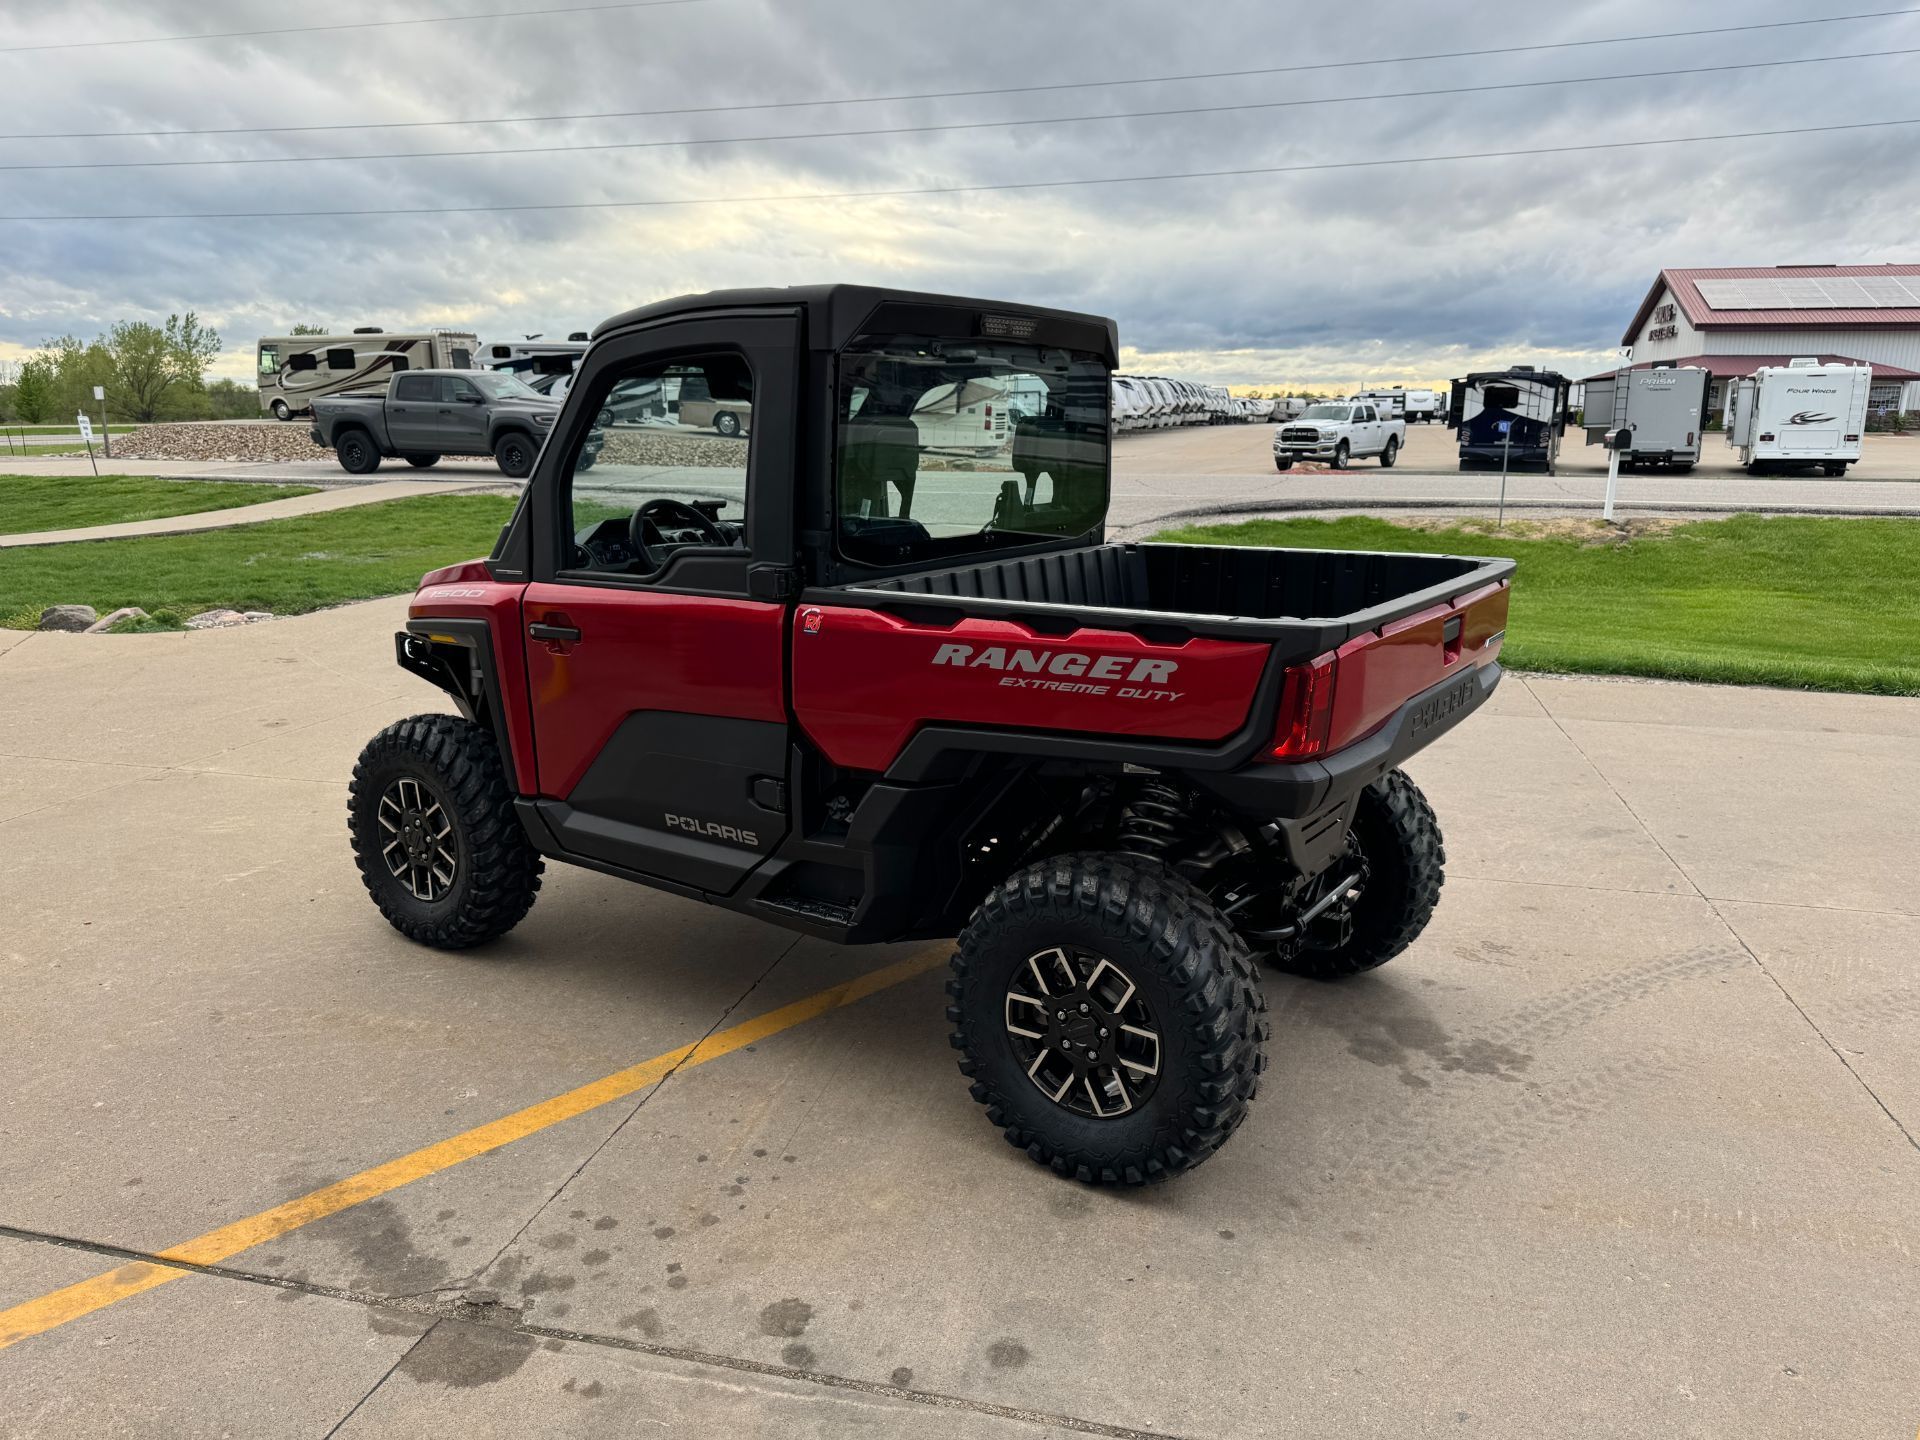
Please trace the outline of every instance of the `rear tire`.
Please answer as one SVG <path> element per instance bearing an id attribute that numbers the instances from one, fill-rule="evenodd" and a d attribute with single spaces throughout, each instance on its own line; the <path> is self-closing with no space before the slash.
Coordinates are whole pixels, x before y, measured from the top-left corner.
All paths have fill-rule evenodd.
<path id="1" fill-rule="evenodd" d="M 714 419 L 714 429 L 720 435 L 727 438 L 733 438 L 739 435 L 741 428 L 739 417 L 731 412 L 720 412 Z"/>
<path id="2" fill-rule="evenodd" d="M 1444 881 L 1445 852 L 1442 836 L 1430 803 L 1409 776 L 1396 768 L 1362 790 L 1353 823 L 1352 836 L 1367 865 L 1367 880 L 1351 907 L 1351 932 L 1345 943 L 1332 949 L 1299 948 L 1275 957 L 1276 966 L 1290 973 L 1321 980 L 1341 979 L 1373 969 L 1398 956 L 1421 934 L 1435 910 Z"/>
<path id="3" fill-rule="evenodd" d="M 1057 1174 L 1096 1185 L 1137 1185 L 1165 1180 L 1208 1159 L 1243 1121 L 1265 1065 L 1266 1005 L 1248 948 L 1205 895 L 1157 865 L 1113 854 L 1070 854 L 1028 866 L 985 896 L 960 938 L 947 987 L 952 1038 L 973 1095 L 1009 1142 Z"/>
<path id="4" fill-rule="evenodd" d="M 382 457 L 367 431 L 358 427 L 350 427 L 346 430 L 336 432 L 335 441 L 336 458 L 344 471 L 358 475 L 373 473 L 379 469 Z"/>
<path id="5" fill-rule="evenodd" d="M 1390 437 L 1380 456 L 1379 462 L 1382 469 L 1389 469 L 1393 467 L 1397 459 L 1399 444 L 1397 438 Z"/>
<path id="6" fill-rule="evenodd" d="M 538 448 L 530 436 L 520 431 L 507 431 L 499 437 L 494 448 L 494 457 L 501 472 L 509 478 L 522 479 L 530 474 L 538 454 Z"/>
<path id="7" fill-rule="evenodd" d="M 1847 468 L 1847 463 L 1832 463 L 1821 466 L 1826 476 L 1836 478 L 1844 476 Z"/>
<path id="8" fill-rule="evenodd" d="M 438 464 L 442 457 L 437 454 L 409 454 L 403 457 L 408 465 L 418 469 L 425 469 L 430 468 Z"/>
<path id="9" fill-rule="evenodd" d="M 528 912 L 539 889 L 543 865 L 518 820 L 495 736 L 472 722 L 444 714 L 424 714 L 397 722 L 376 735 L 360 753 L 349 788 L 349 827 L 356 864 L 375 905 L 398 932 L 419 943 L 445 949 L 462 949 L 492 941 L 509 932 Z"/>

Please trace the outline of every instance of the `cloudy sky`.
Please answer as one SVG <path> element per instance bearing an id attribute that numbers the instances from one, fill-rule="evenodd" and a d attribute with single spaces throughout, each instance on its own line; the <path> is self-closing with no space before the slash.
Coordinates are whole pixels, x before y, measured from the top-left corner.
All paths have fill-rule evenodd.
<path id="1" fill-rule="evenodd" d="M 1659 266 L 1920 259 L 1920 125 L 1637 149 L 971 193 L 793 202 L 754 197 L 1010 184 L 1321 164 L 1920 118 L 1914 76 L 1920 16 L 1353 67 L 1353 61 L 1755 24 L 1893 8 L 1887 3 L 1810 7 L 1785 0 L 1596 0 L 1578 7 L 1384 0 L 1351 9 L 1248 0 L 1170 6 L 1162 0 L 712 0 L 581 11 L 582 0 L 359 0 L 293 7 L 256 0 L 74 0 L 0 15 L 0 130 L 11 136 L 99 130 L 116 138 L 1 139 L 0 360 L 18 359 L 49 336 L 194 308 L 227 342 L 219 372 L 250 379 L 253 338 L 302 322 L 560 335 L 652 298 L 716 287 L 851 280 L 1061 305 L 1116 316 L 1131 365 L 1246 386 L 1438 380 L 1485 363 L 1534 360 L 1585 374 L 1605 363 Z M 1352 97 L 1864 53 L 1833 63 L 1407 98 Z M 458 15 L 526 10 L 521 17 L 144 44 L 85 42 Z M 351 217 L 25 221 L 22 216 L 399 209 L 425 214 Z M 456 151 L 474 155 L 134 168 L 24 169 L 17 167 Z M 711 113 L 431 127 L 416 122 L 698 108 Z M 1135 80 L 1151 83 L 855 104 L 853 98 Z M 1279 102 L 1338 102 L 1012 126 L 1000 122 Z M 474 213 L 476 208 L 624 202 L 703 203 Z M 763 137 L 940 126 L 977 128 L 774 140 Z M 1189 80 L 1155 78 L 1280 67 L 1323 68 Z M 230 129 L 240 134 L 153 137 L 123 131 Z M 640 145 L 508 155 L 495 150 Z M 414 123 L 416 128 L 262 129 Z"/>

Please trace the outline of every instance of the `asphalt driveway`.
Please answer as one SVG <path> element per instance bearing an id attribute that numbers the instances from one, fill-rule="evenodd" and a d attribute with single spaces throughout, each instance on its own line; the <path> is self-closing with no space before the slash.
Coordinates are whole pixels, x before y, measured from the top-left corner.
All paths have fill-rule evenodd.
<path id="1" fill-rule="evenodd" d="M 967 1435 L 1903 1436 L 1920 1426 L 1920 1061 L 1915 1058 L 1920 701 L 1514 676 L 1490 708 L 1415 762 L 1446 829 L 1451 880 L 1427 937 L 1378 974 L 1335 988 L 1272 977 L 1273 1067 L 1251 1119 L 1220 1156 L 1181 1182 L 1130 1195 L 1060 1183 L 1004 1145 L 967 1096 L 945 1041 L 937 946 L 843 950 L 581 871 L 552 871 L 529 921 L 492 949 L 454 956 L 408 946 L 377 918 L 345 847 L 345 773 L 364 739 L 440 697 L 391 665 L 398 600 L 229 631 L 128 637 L 0 633 L 0 1436 Z"/>

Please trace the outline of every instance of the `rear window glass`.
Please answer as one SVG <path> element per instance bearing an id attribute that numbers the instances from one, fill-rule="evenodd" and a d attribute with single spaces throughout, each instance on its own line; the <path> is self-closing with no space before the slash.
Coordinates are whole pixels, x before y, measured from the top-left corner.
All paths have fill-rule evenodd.
<path id="1" fill-rule="evenodd" d="M 960 557 L 1083 535 L 1103 524 L 1108 503 L 1110 458 L 1110 378 L 1104 359 L 1040 345 L 934 337 L 865 335 L 856 339 L 840 357 L 838 374 L 835 508 L 840 552 L 851 560 L 889 566 Z"/>

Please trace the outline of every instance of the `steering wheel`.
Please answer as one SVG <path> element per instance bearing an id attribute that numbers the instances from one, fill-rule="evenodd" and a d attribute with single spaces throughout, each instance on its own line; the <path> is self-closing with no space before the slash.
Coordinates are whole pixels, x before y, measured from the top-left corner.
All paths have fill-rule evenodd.
<path id="1" fill-rule="evenodd" d="M 656 517 L 668 517 L 698 531 L 706 542 L 717 547 L 726 548 L 731 544 L 713 519 L 687 502 L 667 497 L 648 500 L 635 511 L 630 521 L 629 536 L 632 549 L 645 565 L 645 573 L 652 574 L 662 569 L 668 558 L 647 542 L 646 533 L 650 528 L 658 535 L 660 528 Z"/>

